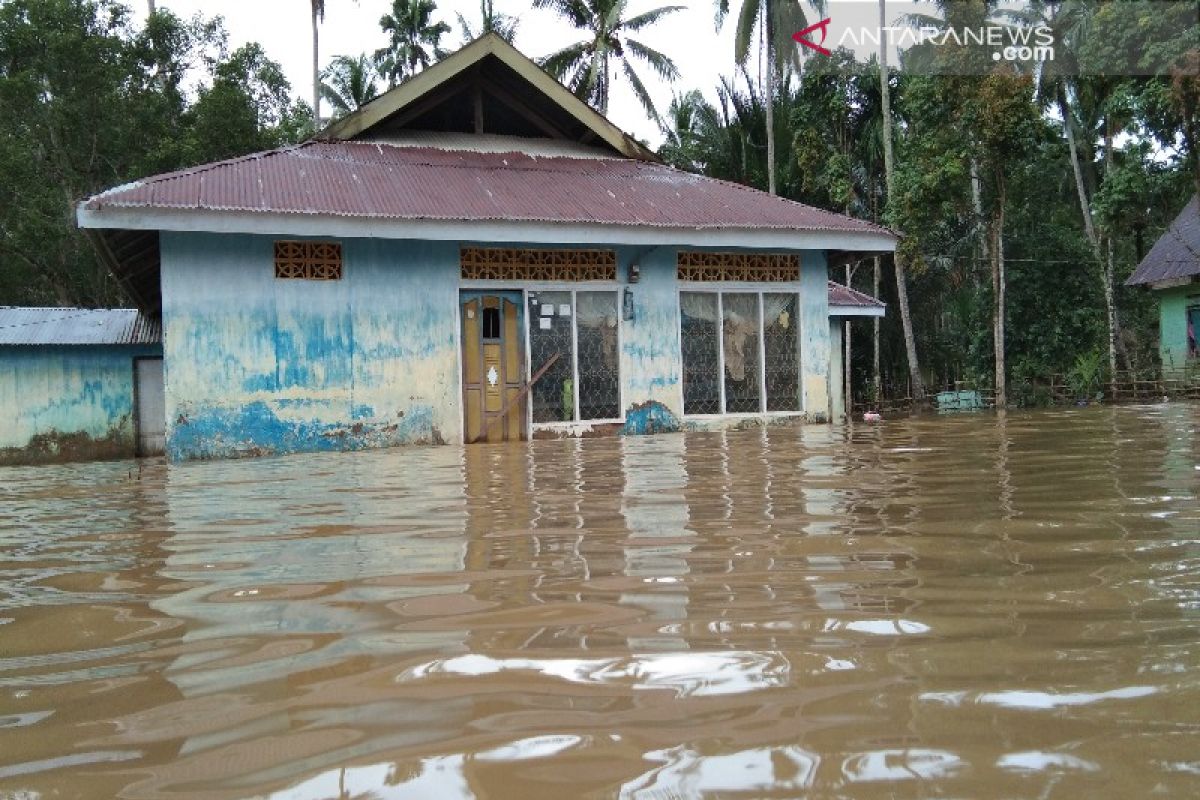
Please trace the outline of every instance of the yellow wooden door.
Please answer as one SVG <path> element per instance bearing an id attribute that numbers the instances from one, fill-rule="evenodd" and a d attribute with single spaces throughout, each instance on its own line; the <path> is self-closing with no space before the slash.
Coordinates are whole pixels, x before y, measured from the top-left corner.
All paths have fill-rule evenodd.
<path id="1" fill-rule="evenodd" d="M 525 378 L 525 368 L 519 323 L 519 305 L 506 297 L 484 295 L 465 299 L 461 305 L 462 324 L 464 429 L 466 442 L 486 441 L 526 440 L 524 399 L 518 400 Z"/>

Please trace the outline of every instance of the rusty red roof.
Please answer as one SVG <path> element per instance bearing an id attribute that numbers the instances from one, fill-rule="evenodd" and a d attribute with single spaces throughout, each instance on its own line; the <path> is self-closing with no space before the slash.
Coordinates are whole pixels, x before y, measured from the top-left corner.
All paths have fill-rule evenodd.
<path id="1" fill-rule="evenodd" d="M 886 307 L 884 303 L 868 295 L 833 281 L 828 281 L 828 303 L 831 308 L 839 307 L 846 308 L 882 309 Z"/>
<path id="2" fill-rule="evenodd" d="M 660 164 L 621 158 L 585 158 L 403 146 L 361 141 L 314 141 L 153 177 L 101 193 L 84 202 L 84 209 L 99 211 L 109 209 L 183 210 L 417 220 L 544 222 L 705 229 L 731 228 L 883 234 L 894 239 L 894 233 L 871 223 L 787 200 L 744 186 L 685 172 Z"/>

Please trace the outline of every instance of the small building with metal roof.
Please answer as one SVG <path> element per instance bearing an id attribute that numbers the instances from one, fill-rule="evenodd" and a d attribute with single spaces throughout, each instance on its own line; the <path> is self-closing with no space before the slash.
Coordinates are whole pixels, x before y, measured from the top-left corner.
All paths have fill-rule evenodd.
<path id="1" fill-rule="evenodd" d="M 1138 265 L 1125 284 L 1147 286 L 1154 291 L 1159 303 L 1160 358 L 1164 374 L 1169 375 L 1200 369 L 1200 196 L 1194 196 Z"/>
<path id="2" fill-rule="evenodd" d="M 0 410 L 0 464 L 124 457 L 162 453 L 165 422 L 162 388 L 162 352 L 160 322 L 136 309 L 104 309 L 0 307 Z"/>
<path id="3" fill-rule="evenodd" d="M 498 37 L 487 34 L 300 144 L 140 180 L 81 201 L 77 218 L 142 311 L 162 317 L 166 364 L 167 451 L 177 459 L 370 447 L 419 442 L 473 442 L 606 433 L 633 433 L 831 418 L 829 265 L 895 248 L 896 235 L 881 226 L 669 167 Z"/>

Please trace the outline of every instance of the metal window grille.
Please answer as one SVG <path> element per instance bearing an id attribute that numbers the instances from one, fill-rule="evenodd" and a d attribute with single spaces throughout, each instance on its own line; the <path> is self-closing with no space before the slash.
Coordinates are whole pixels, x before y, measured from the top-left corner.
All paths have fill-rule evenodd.
<path id="1" fill-rule="evenodd" d="M 800 343 L 797 313 L 797 296 L 792 294 L 763 293 L 763 343 L 766 401 L 766 410 L 770 412 L 795 412 L 800 410 L 799 378 L 800 364 Z"/>
<path id="2" fill-rule="evenodd" d="M 534 423 L 573 421 L 575 417 L 574 355 L 572 299 L 570 292 L 539 292 L 530 294 L 528 315 L 530 328 L 529 337 L 531 367 L 535 372 L 557 354 L 559 358 L 531 389 L 532 419 Z M 565 309 L 567 314 L 560 313 Z"/>
<path id="3" fill-rule="evenodd" d="M 335 242 L 301 241 L 291 241 L 281 240 L 274 243 L 274 255 L 275 277 L 281 279 L 340 280 L 342 276 L 342 244 Z"/>
<path id="4" fill-rule="evenodd" d="M 684 414 L 722 414 L 721 391 L 719 380 L 721 352 L 718 320 L 719 316 L 719 295 L 715 293 L 689 293 L 681 293 L 681 334 L 683 377 Z"/>
<path id="5" fill-rule="evenodd" d="M 616 281 L 617 269 L 616 253 L 610 250 L 557 250 L 463 247 L 460 252 L 461 278 L 469 280 L 557 281 L 566 282 L 601 280 Z"/>
<path id="6" fill-rule="evenodd" d="M 801 410 L 800 387 L 800 338 L 797 318 L 798 296 L 794 293 L 763 293 L 751 291 L 699 292 L 680 292 L 680 312 L 684 407 L 685 415 L 795 412 Z"/>
<path id="7" fill-rule="evenodd" d="M 576 349 L 579 420 L 599 420 L 620 418 L 620 407 L 617 294 L 613 292 L 581 292 L 576 292 Z"/>
<path id="8" fill-rule="evenodd" d="M 761 373 L 759 353 L 760 327 L 758 294 L 736 293 L 724 293 L 722 297 L 722 344 L 724 359 L 723 373 L 725 397 L 725 413 L 756 413 L 761 411 Z"/>
<path id="9" fill-rule="evenodd" d="M 679 280 L 690 281 L 769 282 L 794 282 L 800 279 L 800 258 L 794 254 L 767 254 L 715 252 L 681 251 L 677 255 L 677 276 Z"/>
<path id="10" fill-rule="evenodd" d="M 531 372 L 539 371 L 556 353 L 560 357 L 531 390 L 533 423 L 545 423 L 619 419 L 621 415 L 619 365 L 619 314 L 617 293 L 610 291 L 540 291 L 529 293 L 529 339 L 531 358 Z"/>

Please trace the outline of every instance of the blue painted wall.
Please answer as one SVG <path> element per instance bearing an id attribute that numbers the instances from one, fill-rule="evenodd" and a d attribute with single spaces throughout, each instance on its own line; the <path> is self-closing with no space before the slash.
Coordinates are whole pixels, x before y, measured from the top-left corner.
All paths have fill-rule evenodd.
<path id="1" fill-rule="evenodd" d="M 459 242 L 344 239 L 342 281 L 277 280 L 273 270 L 273 236 L 163 232 L 162 269 L 168 455 L 176 459 L 361 448 L 416 443 L 459 442 L 462 436 L 458 338 Z M 620 363 L 627 434 L 683 428 L 675 247 L 619 247 L 619 283 L 624 287 L 630 262 L 641 266 L 641 280 L 633 288 L 635 319 L 622 322 Z M 822 253 L 802 253 L 802 392 L 810 417 L 824 419 L 828 411 L 829 339 L 825 260 Z M 562 248 L 595 246 L 565 242 Z"/>
<path id="2" fill-rule="evenodd" d="M 135 455 L 134 388 L 133 358 L 162 354 L 158 346 L 22 346 L 0 348 L 0 463 L 24 463 L 41 461 L 123 457 Z"/>

